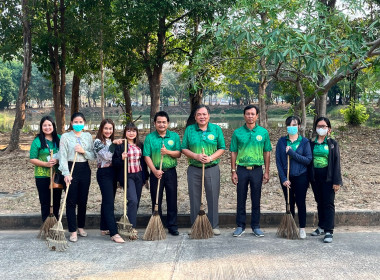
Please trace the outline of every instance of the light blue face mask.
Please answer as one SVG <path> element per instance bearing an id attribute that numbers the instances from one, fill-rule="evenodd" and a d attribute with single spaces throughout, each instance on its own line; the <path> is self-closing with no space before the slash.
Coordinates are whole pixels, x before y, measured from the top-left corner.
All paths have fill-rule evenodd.
<path id="1" fill-rule="evenodd" d="M 72 125 L 73 129 L 77 132 L 79 132 L 84 129 L 84 124 L 74 124 Z"/>
<path id="2" fill-rule="evenodd" d="M 287 126 L 287 131 L 289 135 L 294 135 L 298 133 L 298 126 Z"/>

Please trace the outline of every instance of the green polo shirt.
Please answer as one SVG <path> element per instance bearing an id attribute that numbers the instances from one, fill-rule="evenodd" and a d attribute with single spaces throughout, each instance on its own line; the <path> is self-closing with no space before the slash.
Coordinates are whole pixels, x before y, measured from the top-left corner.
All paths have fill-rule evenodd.
<path id="1" fill-rule="evenodd" d="M 323 168 L 328 166 L 328 158 L 329 152 L 327 140 L 327 136 L 322 143 L 318 143 L 318 137 L 316 137 L 315 141 L 315 145 L 313 149 L 313 164 L 315 168 Z"/>
<path id="2" fill-rule="evenodd" d="M 181 147 L 180 138 L 178 134 L 174 132 L 167 130 L 166 135 L 162 137 L 155 131 L 147 135 L 145 139 L 144 144 L 143 156 L 147 156 L 151 158 L 156 169 L 159 169 L 160 165 L 161 155 L 161 150 L 163 143 L 167 150 L 174 151 L 181 151 Z M 164 155 L 163 160 L 162 168 L 167 169 L 172 168 L 177 166 L 177 159 L 172 157 L 168 155 Z"/>
<path id="3" fill-rule="evenodd" d="M 302 136 L 300 134 L 297 139 L 293 142 L 290 141 L 289 136 L 286 137 L 287 141 L 287 146 L 289 146 L 295 151 L 296 151 L 302 140 Z"/>
<path id="4" fill-rule="evenodd" d="M 197 154 L 201 154 L 204 147 L 206 155 L 211 155 L 220 149 L 226 150 L 225 142 L 222 130 L 217 124 L 208 123 L 207 129 L 203 132 L 199 127 L 197 123 L 187 127 L 185 131 L 182 143 L 182 149 L 188 149 Z M 202 167 L 202 163 L 196 160 L 188 158 L 188 163 L 193 166 Z M 211 162 L 204 165 L 207 166 L 218 164 L 220 161 L 220 159 L 216 159 Z"/>
<path id="5" fill-rule="evenodd" d="M 230 148 L 230 152 L 237 152 L 236 164 L 242 166 L 247 166 L 260 165 L 260 166 L 264 164 L 264 152 L 268 152 L 272 150 L 272 148 L 268 132 L 266 129 L 257 125 L 251 130 L 245 125 L 235 130 L 232 136 Z"/>
<path id="6" fill-rule="evenodd" d="M 33 141 L 31 145 L 30 152 L 30 159 L 37 159 L 41 161 L 48 162 L 47 157 L 51 155 L 50 154 L 49 148 L 52 152 L 53 150 L 53 154 L 57 154 L 59 149 L 54 143 L 46 139 L 45 139 L 47 144 L 50 148 L 45 147 L 41 147 L 41 143 L 39 137 L 36 137 Z M 43 178 L 50 177 L 50 168 L 46 167 L 36 166 L 34 168 L 34 174 L 36 178 Z M 55 171 L 59 170 L 58 169 L 58 164 L 56 164 L 55 167 Z M 60 135 L 57 136 L 60 138 Z"/>

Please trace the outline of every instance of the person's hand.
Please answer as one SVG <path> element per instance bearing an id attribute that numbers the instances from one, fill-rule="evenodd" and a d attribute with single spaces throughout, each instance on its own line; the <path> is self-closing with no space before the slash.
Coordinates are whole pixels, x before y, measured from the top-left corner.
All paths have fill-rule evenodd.
<path id="1" fill-rule="evenodd" d="M 236 172 L 232 172 L 231 177 L 232 183 L 235 185 L 237 185 L 238 181 L 238 177 Z"/>
<path id="2" fill-rule="evenodd" d="M 83 148 L 80 144 L 77 144 L 75 147 L 75 152 L 77 152 L 82 154 L 86 153 L 85 152 Z"/>
<path id="3" fill-rule="evenodd" d="M 114 141 L 113 139 L 113 144 L 118 145 L 119 145 L 123 144 L 124 140 L 125 139 L 115 139 Z"/>
<path id="4" fill-rule="evenodd" d="M 72 179 L 73 178 L 69 175 L 66 175 L 64 178 L 64 180 L 67 186 L 68 185 L 71 183 Z"/>
<path id="5" fill-rule="evenodd" d="M 154 171 L 153 172 L 157 179 L 161 179 L 162 178 L 162 174 L 165 173 L 161 170 L 157 170 L 157 169 Z"/>
<path id="6" fill-rule="evenodd" d="M 210 161 L 210 157 L 204 154 L 198 154 L 197 156 L 197 160 L 200 161 L 200 162 L 206 164 L 204 163 L 209 163 Z"/>
<path id="7" fill-rule="evenodd" d="M 339 191 L 340 187 L 340 185 L 333 185 L 334 192 L 335 192 Z"/>
<path id="8" fill-rule="evenodd" d="M 54 166 L 57 162 L 57 160 L 55 159 L 50 159 L 49 161 L 45 163 L 45 167 L 48 167 L 49 168 Z"/>
<path id="9" fill-rule="evenodd" d="M 168 154 L 168 150 L 166 148 L 164 144 L 163 144 L 161 149 L 160 152 L 161 150 L 161 155 L 165 155 Z"/>
<path id="10" fill-rule="evenodd" d="M 263 183 L 265 184 L 269 182 L 269 172 L 265 172 L 263 176 Z"/>
<path id="11" fill-rule="evenodd" d="M 286 153 L 288 153 L 288 151 L 292 148 L 290 146 L 286 146 Z"/>
<path id="12" fill-rule="evenodd" d="M 123 152 L 122 155 L 122 159 L 123 161 L 126 157 L 127 159 L 128 154 L 125 152 Z"/>
<path id="13" fill-rule="evenodd" d="M 283 181 L 283 186 L 289 188 L 291 188 L 290 184 L 291 186 L 291 182 L 288 180 L 284 182 Z"/>

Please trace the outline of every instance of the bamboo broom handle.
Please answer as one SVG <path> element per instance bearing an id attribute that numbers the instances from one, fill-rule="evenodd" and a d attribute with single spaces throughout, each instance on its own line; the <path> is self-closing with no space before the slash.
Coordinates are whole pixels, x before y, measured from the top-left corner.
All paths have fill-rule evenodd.
<path id="1" fill-rule="evenodd" d="M 287 159 L 287 179 L 289 182 L 290 167 L 290 157 L 288 154 Z M 289 193 L 289 187 L 287 187 L 287 202 L 288 206 L 290 204 Z"/>
<path id="2" fill-rule="evenodd" d="M 203 195 L 204 185 L 205 169 L 205 165 L 206 164 L 202 163 L 202 182 L 201 197 L 201 206 L 203 203 Z M 202 154 L 204 154 L 205 150 L 204 152 L 204 148 L 202 148 Z"/>
<path id="3" fill-rule="evenodd" d="M 126 207 L 127 199 L 127 155 L 124 159 L 124 197 L 123 217 L 126 217 L 126 213 L 127 211 Z M 127 153 L 127 140 L 125 137 L 125 142 L 124 153 Z"/>
<path id="4" fill-rule="evenodd" d="M 156 203 L 155 207 L 155 209 L 157 205 L 158 206 L 159 193 L 160 185 L 161 177 L 158 181 L 156 195 L 156 201 L 155 205 Z M 160 172 L 162 169 L 163 159 L 163 155 L 161 155 L 160 166 Z M 158 211 L 158 210 L 159 209 L 155 210 Z"/>
<path id="5" fill-rule="evenodd" d="M 51 166 L 50 169 L 50 214 L 54 213 L 53 212 L 53 179 L 54 181 L 53 176 L 53 166 Z M 53 156 L 53 152 L 51 149 L 50 154 L 50 158 L 51 160 Z"/>
<path id="6" fill-rule="evenodd" d="M 62 221 L 63 211 L 65 208 L 68 194 L 70 185 L 71 184 L 71 180 L 70 182 L 68 185 L 67 184 L 65 195 L 63 202 L 62 208 L 59 218 L 59 222 L 61 222 Z M 71 178 L 72 180 L 72 177 L 74 169 L 75 164 L 77 157 L 78 152 L 75 152 L 75 154 L 72 167 L 70 173 Z"/>

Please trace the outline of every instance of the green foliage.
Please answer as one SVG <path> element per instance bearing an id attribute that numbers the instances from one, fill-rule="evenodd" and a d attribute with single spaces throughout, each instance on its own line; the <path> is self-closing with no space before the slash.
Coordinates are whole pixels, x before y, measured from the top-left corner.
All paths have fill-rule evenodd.
<path id="1" fill-rule="evenodd" d="M 353 126 L 364 124 L 367 120 L 369 118 L 369 114 L 367 114 L 367 110 L 365 106 L 359 103 L 352 101 L 351 101 L 349 106 L 345 109 L 341 109 L 340 111 L 341 113 L 344 117 L 345 122 L 350 125 L 355 125 Z"/>

